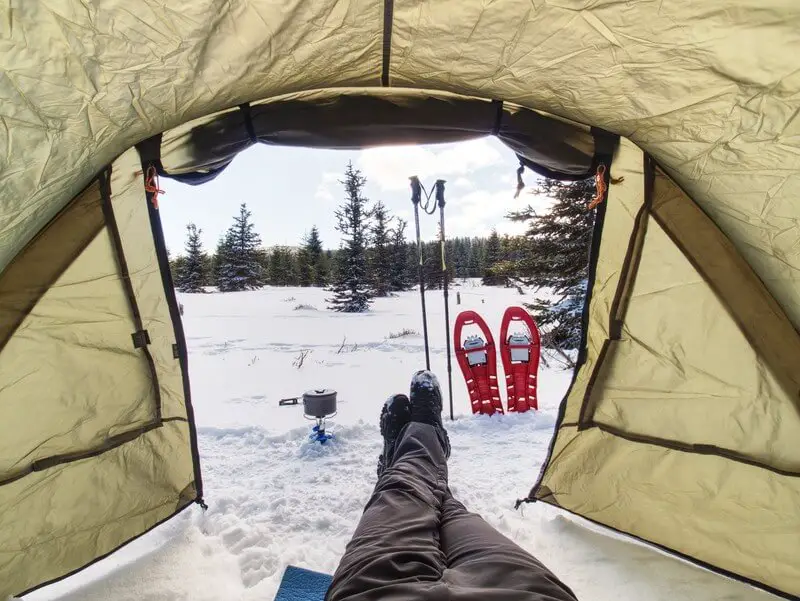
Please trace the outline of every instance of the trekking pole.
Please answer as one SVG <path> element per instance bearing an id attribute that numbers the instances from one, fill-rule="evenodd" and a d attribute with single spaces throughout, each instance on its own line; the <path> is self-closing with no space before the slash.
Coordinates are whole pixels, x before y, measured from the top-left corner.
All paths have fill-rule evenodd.
<path id="1" fill-rule="evenodd" d="M 417 176 L 413 176 L 409 178 L 412 192 L 411 200 L 414 207 L 414 213 L 416 232 L 416 240 L 419 254 L 418 273 L 422 312 L 423 322 L 423 330 L 426 364 L 426 369 L 430 371 L 430 358 L 426 308 L 424 288 L 424 257 L 420 230 L 419 207 L 421 200 L 421 184 Z"/>
<path id="2" fill-rule="evenodd" d="M 451 343 L 450 332 L 448 282 L 448 276 L 446 258 L 446 244 L 444 210 L 445 205 L 444 190 L 445 180 L 436 180 L 436 198 L 440 213 L 440 234 L 441 260 L 444 302 L 447 363 L 448 385 L 450 416 L 451 421 L 454 421 L 452 378 Z"/>

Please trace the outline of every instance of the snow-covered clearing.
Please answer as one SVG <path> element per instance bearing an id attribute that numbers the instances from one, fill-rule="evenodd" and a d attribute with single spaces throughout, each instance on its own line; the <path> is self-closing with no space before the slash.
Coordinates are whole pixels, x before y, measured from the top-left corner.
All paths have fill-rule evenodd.
<path id="1" fill-rule="evenodd" d="M 407 389 L 412 371 L 424 366 L 422 335 L 389 336 L 407 329 L 422 331 L 418 292 L 376 301 L 371 312 L 355 316 L 325 311 L 325 292 L 317 289 L 270 288 L 254 292 L 181 296 L 190 355 L 190 368 L 208 512 L 193 508 L 74 577 L 29 595 L 27 599 L 72 601 L 271 600 L 287 563 L 322 571 L 333 572 L 375 481 L 376 459 L 382 444 L 376 423 L 380 407 L 387 395 Z M 470 416 L 463 378 L 454 364 L 456 422 L 448 425 L 453 447 L 450 472 L 453 491 L 466 505 L 542 560 L 585 601 L 765 601 L 774 597 L 641 546 L 588 528 L 580 521 L 539 503 L 514 511 L 514 500 L 527 495 L 546 454 L 559 403 L 571 378 L 566 371 L 540 370 L 540 413 L 488 418 Z M 339 392 L 339 412 L 334 424 L 335 440 L 325 446 L 308 442 L 309 423 L 302 418 L 302 406 L 278 407 L 278 399 L 325 386 Z M 522 300 L 514 290 L 484 288 L 468 283 L 459 287 L 463 305 L 455 307 L 455 292 L 451 293 L 452 313 L 473 308 L 484 316 L 497 337 L 503 309 Z M 434 291 L 428 295 L 433 369 L 446 386 L 442 293 Z M 300 369 L 294 365 L 302 352 L 309 351 Z"/>

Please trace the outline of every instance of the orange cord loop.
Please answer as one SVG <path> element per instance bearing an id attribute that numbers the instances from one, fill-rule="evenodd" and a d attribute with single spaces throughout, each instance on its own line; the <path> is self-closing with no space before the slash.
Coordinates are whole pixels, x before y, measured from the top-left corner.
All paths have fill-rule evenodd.
<path id="1" fill-rule="evenodd" d="M 598 165 L 595 177 L 596 193 L 588 205 L 588 210 L 592 210 L 604 200 L 607 188 L 605 180 L 606 166 L 602 163 Z"/>
<path id="2" fill-rule="evenodd" d="M 151 165 L 147 168 L 147 173 L 145 179 L 145 191 L 148 193 L 152 193 L 151 201 L 155 209 L 158 209 L 158 195 L 166 192 L 164 190 L 160 189 L 159 184 L 158 174 L 155 166 Z"/>

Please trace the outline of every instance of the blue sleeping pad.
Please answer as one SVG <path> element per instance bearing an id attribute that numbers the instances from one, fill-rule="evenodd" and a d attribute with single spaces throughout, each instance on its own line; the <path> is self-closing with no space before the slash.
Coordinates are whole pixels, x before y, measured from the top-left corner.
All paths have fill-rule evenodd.
<path id="1" fill-rule="evenodd" d="M 323 601 L 328 588 L 332 581 L 332 575 L 313 571 L 289 565 L 285 570 L 274 601 Z"/>

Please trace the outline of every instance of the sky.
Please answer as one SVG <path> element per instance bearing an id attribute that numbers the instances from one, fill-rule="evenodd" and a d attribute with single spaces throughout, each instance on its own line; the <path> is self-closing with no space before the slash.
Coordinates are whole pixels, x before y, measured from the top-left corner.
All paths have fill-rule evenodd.
<path id="1" fill-rule="evenodd" d="M 524 226 L 504 218 L 507 212 L 531 205 L 542 208 L 548 203 L 526 190 L 515 200 L 517 160 L 514 153 L 494 138 L 487 137 L 454 144 L 382 147 L 351 151 L 306 149 L 257 145 L 240 154 L 224 172 L 214 180 L 199 186 L 188 186 L 163 177 L 160 183 L 164 192 L 158 199 L 167 245 L 173 256 L 182 254 L 186 236 L 186 225 L 192 221 L 202 231 L 201 238 L 206 250 L 213 251 L 220 236 L 230 225 L 241 203 L 246 203 L 265 248 L 276 245 L 298 246 L 313 224 L 318 227 L 325 248 L 337 248 L 341 237 L 335 229 L 334 211 L 345 197 L 341 180 L 349 160 L 367 179 L 364 194 L 371 202 L 382 201 L 393 215 L 408 221 L 407 239 L 414 239 L 413 208 L 410 198 L 409 176 L 417 175 L 428 190 L 437 179 L 445 179 L 445 228 L 448 236 L 486 236 L 495 227 L 500 234 L 522 233 Z M 437 234 L 438 213 L 434 216 L 420 215 L 423 239 L 434 239 Z M 534 174 L 525 172 L 525 184 L 534 184 Z"/>

